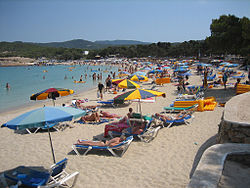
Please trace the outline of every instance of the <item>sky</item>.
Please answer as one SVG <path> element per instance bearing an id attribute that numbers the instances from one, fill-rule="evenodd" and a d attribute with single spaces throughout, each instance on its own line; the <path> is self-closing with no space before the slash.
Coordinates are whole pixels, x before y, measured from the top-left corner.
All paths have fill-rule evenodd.
<path id="1" fill-rule="evenodd" d="M 15 41 L 32 42 L 60 42 L 75 39 L 82 39 L 91 41 L 102 40 L 137 40 L 147 42 L 180 42 L 192 40 L 200 40 L 204 39 L 210 35 L 210 25 L 213 19 L 218 19 L 222 14 L 226 15 L 230 14 L 240 18 L 245 17 L 250 18 L 250 0 L 0 0 L 0 41 L 4 41 L 11 42 Z"/>

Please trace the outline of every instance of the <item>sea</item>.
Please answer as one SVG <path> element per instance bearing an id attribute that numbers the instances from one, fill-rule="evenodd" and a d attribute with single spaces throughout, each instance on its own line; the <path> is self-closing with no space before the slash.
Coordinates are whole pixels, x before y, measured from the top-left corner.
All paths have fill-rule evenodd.
<path id="1" fill-rule="evenodd" d="M 53 66 L 32 66 L 4 67 L 0 67 L 0 112 L 3 112 L 15 109 L 16 108 L 20 108 L 26 105 L 31 105 L 36 103 L 40 101 L 31 101 L 30 98 L 31 95 L 52 87 L 56 88 L 60 88 L 73 89 L 76 94 L 80 92 L 89 90 L 97 87 L 98 82 L 100 81 L 104 83 L 107 76 L 113 72 L 118 72 L 118 67 L 114 66 L 104 65 L 98 65 L 94 66 L 90 65 L 76 65 L 72 66 L 66 65 L 55 65 Z M 102 73 L 102 80 L 93 81 L 92 76 L 95 72 L 97 75 Z M 86 83 L 74 83 L 74 80 L 80 81 L 81 74 L 83 77 L 83 81 L 86 81 Z M 10 87 L 8 90 L 6 87 L 6 83 L 8 83 Z M 87 74 L 87 78 L 85 80 L 85 74 Z"/>

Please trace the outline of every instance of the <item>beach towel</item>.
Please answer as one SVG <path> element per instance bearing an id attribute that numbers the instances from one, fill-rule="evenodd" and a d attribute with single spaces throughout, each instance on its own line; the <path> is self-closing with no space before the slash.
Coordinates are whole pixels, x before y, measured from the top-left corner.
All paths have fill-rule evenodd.
<path id="1" fill-rule="evenodd" d="M 111 121 L 110 119 L 100 119 L 100 122 L 92 121 L 84 121 L 80 120 L 76 121 L 76 123 L 85 124 L 92 124 L 97 125 Z"/>

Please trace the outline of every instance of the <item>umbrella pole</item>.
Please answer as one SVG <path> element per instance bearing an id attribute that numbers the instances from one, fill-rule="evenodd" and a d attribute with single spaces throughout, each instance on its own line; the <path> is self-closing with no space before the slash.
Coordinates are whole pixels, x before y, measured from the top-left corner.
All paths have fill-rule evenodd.
<path id="1" fill-rule="evenodd" d="M 49 128 L 48 126 L 48 131 L 50 143 L 52 154 L 54 165 L 56 162 L 53 146 L 51 136 L 49 129 Z"/>
<path id="2" fill-rule="evenodd" d="M 141 121 L 141 125 L 143 125 L 142 116 L 142 112 L 141 103 L 141 99 L 139 99 L 139 105 L 140 109 L 139 107 L 140 111 Z"/>
<path id="3" fill-rule="evenodd" d="M 53 99 L 53 106 L 55 106 L 55 102 L 53 98 L 52 101 Z"/>

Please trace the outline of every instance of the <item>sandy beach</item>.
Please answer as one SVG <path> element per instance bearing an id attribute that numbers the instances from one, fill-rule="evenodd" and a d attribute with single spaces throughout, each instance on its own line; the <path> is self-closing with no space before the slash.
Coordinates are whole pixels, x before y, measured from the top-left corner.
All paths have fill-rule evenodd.
<path id="1" fill-rule="evenodd" d="M 67 167 L 68 172 L 80 172 L 76 185 L 76 187 L 97 188 L 121 187 L 125 188 L 129 187 L 140 188 L 154 187 L 161 188 L 166 187 L 179 188 L 186 187 L 189 181 L 190 176 L 198 162 L 201 155 L 206 148 L 214 144 L 218 128 L 224 108 L 217 106 L 214 111 L 194 112 L 195 117 L 190 125 L 173 126 L 170 128 L 162 128 L 157 136 L 152 142 L 148 143 L 141 142 L 137 140 L 133 141 L 128 149 L 122 158 L 118 158 L 114 157 L 107 152 L 90 152 L 85 156 L 77 156 L 72 150 L 71 146 L 79 139 L 92 139 L 103 135 L 105 124 L 95 125 L 74 123 L 72 128 L 68 128 L 63 131 L 51 133 L 57 162 L 66 157 L 69 161 Z M 0 172 L 22 165 L 31 166 L 43 166 L 48 168 L 52 163 L 52 159 L 48 136 L 47 132 L 39 132 L 35 134 L 16 134 L 14 131 L 7 128 L 1 128 L 0 141 L 0 159 L 1 163 L 0 168 Z M 162 112 L 164 107 L 169 106 L 176 97 L 176 87 L 173 82 L 162 86 L 156 86 L 158 90 L 166 93 L 166 98 L 157 97 L 155 103 L 142 103 L 142 109 L 143 114 L 151 114 Z M 85 105 L 97 105 L 96 89 L 81 93 L 56 99 L 56 105 L 70 104 L 72 99 L 76 98 L 80 99 L 87 98 L 90 100 Z M 0 114 L 0 123 L 2 124 L 23 113 L 35 108 L 45 105 L 52 105 L 52 101 L 46 101 L 23 109 Z M 214 96 L 219 100 L 227 100 L 236 94 L 231 87 L 226 90 L 221 86 L 217 88 L 209 89 L 206 94 L 208 96 Z M 123 116 L 127 113 L 129 107 L 137 109 L 137 103 L 133 103 L 126 107 L 108 108 L 103 109 L 103 110 Z M 190 85 L 199 85 L 203 82 L 200 76 L 194 75 L 189 78 Z M 104 100 L 114 98 L 114 94 L 104 93 Z M 141 87 L 148 89 L 151 85 L 144 83 Z"/>

